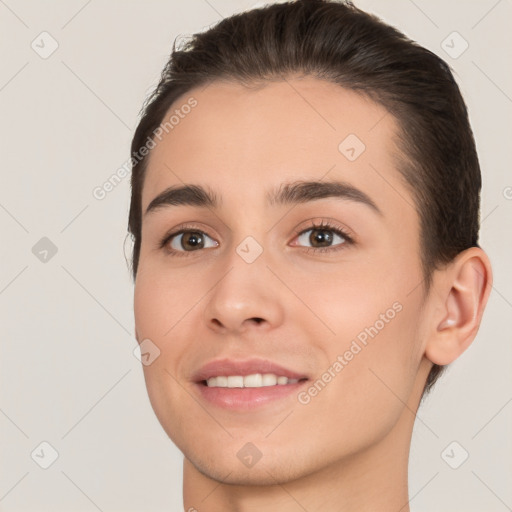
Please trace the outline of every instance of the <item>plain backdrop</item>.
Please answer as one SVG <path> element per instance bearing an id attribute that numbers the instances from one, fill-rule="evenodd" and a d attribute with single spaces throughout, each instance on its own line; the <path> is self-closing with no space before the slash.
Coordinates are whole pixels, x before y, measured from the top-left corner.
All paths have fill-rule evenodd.
<path id="1" fill-rule="evenodd" d="M 133 285 L 125 258 L 132 249 L 126 235 L 130 188 L 128 177 L 99 201 L 92 193 L 126 162 L 142 102 L 157 82 L 175 38 L 203 30 L 225 17 L 256 5 L 254 0 L 121 1 L 79 0 L 0 0 L 0 132 L 1 166 L 0 209 L 0 348 L 0 511 L 182 511 L 182 455 L 164 433 L 150 406 L 140 363 L 134 355 Z M 501 512 L 512 509 L 512 419 L 511 344 L 512 288 L 510 267 L 512 203 L 511 145 L 512 79 L 511 31 L 512 7 L 510 0 L 355 0 L 356 5 L 378 15 L 442 57 L 452 66 L 469 108 L 483 172 L 481 244 L 491 258 L 495 281 L 481 328 L 473 344 L 450 368 L 418 413 L 411 449 L 409 486 L 412 512 Z M 447 463 L 446 452 L 459 461 L 469 456 L 456 470 Z"/>

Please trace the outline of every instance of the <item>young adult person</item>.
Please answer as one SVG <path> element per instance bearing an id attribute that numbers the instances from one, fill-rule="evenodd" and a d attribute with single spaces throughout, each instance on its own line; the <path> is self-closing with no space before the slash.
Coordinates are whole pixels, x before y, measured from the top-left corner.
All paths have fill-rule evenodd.
<path id="1" fill-rule="evenodd" d="M 129 229 L 134 241 L 132 268 L 135 285 L 134 306 L 137 340 L 154 357 L 143 367 L 149 398 L 163 429 L 184 455 L 183 507 L 190 511 L 408 511 L 408 456 L 415 415 L 422 400 L 445 367 L 461 355 L 475 338 L 490 291 L 492 272 L 488 257 L 478 243 L 481 178 L 479 164 L 465 104 L 447 63 L 382 21 L 347 2 L 300 0 L 239 13 L 192 37 L 181 49 L 175 46 L 158 85 L 146 103 L 132 142 L 133 167 Z"/>

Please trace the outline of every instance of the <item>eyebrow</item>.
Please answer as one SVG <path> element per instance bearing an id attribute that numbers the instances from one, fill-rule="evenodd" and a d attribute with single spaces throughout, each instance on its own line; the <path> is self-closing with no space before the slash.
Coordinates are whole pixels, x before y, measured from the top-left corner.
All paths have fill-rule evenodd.
<path id="1" fill-rule="evenodd" d="M 382 217 L 383 213 L 376 204 L 366 193 L 346 182 L 338 181 L 296 181 L 289 183 L 283 183 L 277 189 L 267 192 L 266 197 L 267 204 L 271 206 L 278 206 L 304 203 L 316 200 L 333 197 L 357 202 L 366 205 Z M 172 206 L 193 206 L 211 209 L 218 209 L 221 203 L 219 198 L 212 189 L 198 185 L 188 184 L 181 186 L 172 186 L 166 189 L 153 199 L 148 206 L 144 214 L 145 216 L 150 213 L 162 208 Z"/>

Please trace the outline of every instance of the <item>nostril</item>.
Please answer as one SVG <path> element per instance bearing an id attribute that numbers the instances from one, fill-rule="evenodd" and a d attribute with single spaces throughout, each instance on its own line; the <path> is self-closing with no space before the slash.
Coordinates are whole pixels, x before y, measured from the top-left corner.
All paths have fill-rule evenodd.
<path id="1" fill-rule="evenodd" d="M 254 321 L 259 324 L 264 321 L 262 318 L 256 317 L 252 319 L 254 320 Z"/>

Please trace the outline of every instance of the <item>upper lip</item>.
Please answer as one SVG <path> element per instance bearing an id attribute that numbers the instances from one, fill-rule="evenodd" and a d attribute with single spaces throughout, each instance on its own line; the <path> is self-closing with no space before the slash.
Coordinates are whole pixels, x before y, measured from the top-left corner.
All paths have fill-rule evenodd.
<path id="1" fill-rule="evenodd" d="M 260 373 L 260 374 L 271 373 L 280 376 L 284 376 L 290 379 L 296 379 L 309 378 L 305 374 L 289 369 L 271 361 L 262 359 L 236 360 L 225 358 L 211 361 L 202 366 L 193 376 L 193 380 L 200 382 L 206 380 L 211 377 L 224 376 L 245 376 Z"/>

